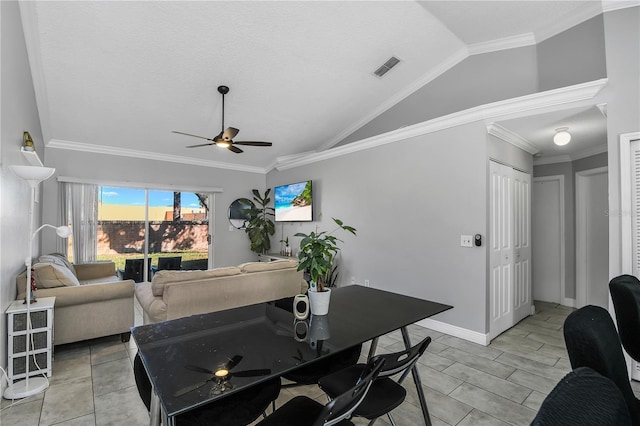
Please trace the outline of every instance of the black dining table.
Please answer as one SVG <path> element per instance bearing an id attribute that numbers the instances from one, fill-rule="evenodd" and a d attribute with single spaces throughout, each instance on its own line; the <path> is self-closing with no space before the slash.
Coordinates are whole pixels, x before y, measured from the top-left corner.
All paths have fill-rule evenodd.
<path id="1" fill-rule="evenodd" d="M 172 425 L 175 416 L 289 372 L 367 341 L 372 341 L 369 356 L 374 354 L 378 337 L 399 329 L 407 348 L 411 346 L 407 326 L 452 308 L 448 305 L 368 287 L 353 285 L 332 289 L 329 313 L 323 316 L 310 316 L 302 321 L 294 317 L 291 299 L 252 305 L 221 311 L 196 315 L 132 328 L 132 334 L 142 361 L 153 387 L 151 402 L 150 425 L 159 425 L 162 418 L 164 425 Z M 426 424 L 430 426 L 430 419 L 417 367 L 413 367 L 412 373 Z M 205 372 L 213 372 L 233 364 L 230 377 L 222 381 Z M 251 377 L 232 376 L 234 370 L 255 370 L 261 373 Z"/>

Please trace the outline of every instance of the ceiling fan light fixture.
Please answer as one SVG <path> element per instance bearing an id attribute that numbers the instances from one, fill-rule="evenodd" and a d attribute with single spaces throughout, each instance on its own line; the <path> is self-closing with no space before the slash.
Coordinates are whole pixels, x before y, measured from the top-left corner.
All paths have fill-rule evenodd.
<path id="1" fill-rule="evenodd" d="M 223 139 L 220 139 L 215 141 L 216 146 L 223 148 L 227 148 L 231 146 L 231 142 Z"/>
<path id="2" fill-rule="evenodd" d="M 563 146 L 567 144 L 571 141 L 571 135 L 568 131 L 568 127 L 564 127 L 556 129 L 556 133 L 553 138 L 554 143 L 559 146 Z"/>

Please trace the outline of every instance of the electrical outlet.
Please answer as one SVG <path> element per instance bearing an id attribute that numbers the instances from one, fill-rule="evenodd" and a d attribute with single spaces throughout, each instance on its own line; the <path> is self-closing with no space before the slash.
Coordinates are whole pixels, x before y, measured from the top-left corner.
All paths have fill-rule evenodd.
<path id="1" fill-rule="evenodd" d="M 461 235 L 461 239 L 460 246 L 463 247 L 473 247 L 473 236 L 471 235 Z"/>
<path id="2" fill-rule="evenodd" d="M 355 278 L 353 275 L 351 278 L 351 284 L 354 285 L 355 285 L 356 281 L 355 282 Z"/>
<path id="3" fill-rule="evenodd" d="M 369 287 L 370 285 L 370 283 L 368 279 L 365 279 L 364 281 L 364 285 L 365 287 Z"/>

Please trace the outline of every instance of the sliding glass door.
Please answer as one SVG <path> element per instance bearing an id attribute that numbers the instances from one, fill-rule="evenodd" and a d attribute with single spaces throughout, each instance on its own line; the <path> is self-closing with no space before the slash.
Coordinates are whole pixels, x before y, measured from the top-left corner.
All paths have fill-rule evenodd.
<path id="1" fill-rule="evenodd" d="M 100 186 L 99 191 L 98 216 L 98 260 L 113 260 L 124 278 L 138 281 L 151 280 L 153 273 L 159 269 L 208 269 L 210 254 L 209 221 L 211 194 L 206 194 Z"/>

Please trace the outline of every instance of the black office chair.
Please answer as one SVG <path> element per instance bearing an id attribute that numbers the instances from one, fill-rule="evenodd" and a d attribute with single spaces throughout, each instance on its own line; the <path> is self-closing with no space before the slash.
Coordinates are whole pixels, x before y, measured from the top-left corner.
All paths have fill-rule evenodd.
<path id="1" fill-rule="evenodd" d="M 157 270 L 180 270 L 181 268 L 182 256 L 178 256 L 176 257 L 158 257 L 158 263 Z"/>
<path id="2" fill-rule="evenodd" d="M 621 275 L 611 280 L 609 286 L 612 299 L 614 305 L 619 335 L 623 346 L 628 354 L 636 361 L 640 363 L 640 280 L 631 275 Z"/>
<path id="3" fill-rule="evenodd" d="M 177 426 L 202 426 L 215 424 L 221 426 L 244 426 L 253 422 L 262 415 L 266 417 L 266 411 L 271 403 L 275 411 L 275 401 L 279 395 L 281 387 L 281 380 L 277 377 L 198 408 L 177 416 L 174 423 Z M 149 411 L 150 409 L 152 387 L 139 354 L 135 354 L 134 363 L 134 376 L 140 397 Z"/>
<path id="4" fill-rule="evenodd" d="M 364 399 L 370 387 L 382 368 L 385 360 L 379 357 L 374 357 L 367 366 L 359 382 L 353 387 L 329 402 L 324 406 L 316 401 L 305 396 L 299 396 L 292 399 L 256 425 L 260 426 L 329 426 L 336 425 L 343 426 L 354 425 L 349 420 L 353 412 Z"/>
<path id="5" fill-rule="evenodd" d="M 577 425 L 584 426 L 623 426 L 632 425 L 631 420 L 626 402 L 619 388 L 610 380 L 587 367 L 580 367 L 567 374 L 554 388 L 545 399 L 531 425 L 536 426 Z"/>
<path id="6" fill-rule="evenodd" d="M 636 399 L 630 385 L 627 368 L 619 338 L 612 319 L 608 312 L 603 307 L 589 305 L 572 312 L 566 319 L 564 325 L 564 336 L 567 349 L 572 368 L 588 367 L 612 381 L 620 390 L 626 402 L 633 425 L 640 425 L 640 401 Z"/>
<path id="7" fill-rule="evenodd" d="M 125 264 L 124 270 L 122 276 L 123 280 L 128 280 L 130 279 L 137 283 L 144 281 L 144 259 L 126 259 Z"/>
<path id="8" fill-rule="evenodd" d="M 395 426 L 395 422 L 390 412 L 401 405 L 406 396 L 406 390 L 401 384 L 419 359 L 424 353 L 431 342 L 431 338 L 427 337 L 420 343 L 407 350 L 396 353 L 377 355 L 386 361 L 377 378 L 373 383 L 365 399 L 354 411 L 354 416 L 363 417 L 370 420 L 370 426 L 377 418 L 387 414 L 391 424 Z M 357 364 L 322 378 L 317 382 L 321 389 L 331 398 L 341 394 L 354 385 L 366 367 L 364 364 Z M 396 382 L 389 377 L 400 376 Z"/>

